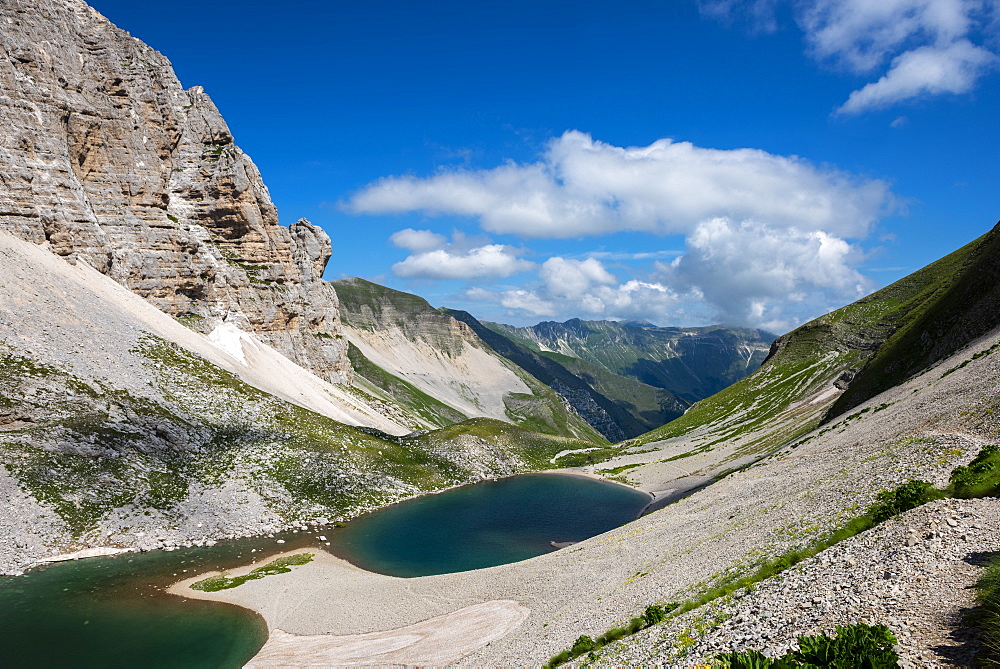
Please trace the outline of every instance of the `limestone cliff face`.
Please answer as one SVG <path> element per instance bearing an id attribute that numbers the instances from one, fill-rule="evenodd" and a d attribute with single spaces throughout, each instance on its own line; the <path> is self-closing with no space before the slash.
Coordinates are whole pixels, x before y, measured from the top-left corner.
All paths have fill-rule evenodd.
<path id="1" fill-rule="evenodd" d="M 276 210 L 253 162 L 240 150 L 214 104 L 200 87 L 183 90 L 166 57 L 119 29 L 81 0 L 2 0 L 0 10 L 0 227 L 74 261 L 82 260 L 154 303 L 157 307 L 207 332 L 223 321 L 255 333 L 288 356 L 332 382 L 349 381 L 351 372 L 339 319 L 337 294 L 321 277 L 331 253 L 329 236 L 304 219 L 287 228 L 279 225 Z"/>

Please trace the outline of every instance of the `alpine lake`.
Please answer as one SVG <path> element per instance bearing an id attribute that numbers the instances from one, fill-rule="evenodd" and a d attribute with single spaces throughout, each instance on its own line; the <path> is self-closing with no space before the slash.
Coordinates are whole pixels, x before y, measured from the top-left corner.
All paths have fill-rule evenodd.
<path id="1" fill-rule="evenodd" d="M 405 578 L 478 569 L 527 559 L 556 550 L 551 543 L 581 541 L 636 519 L 651 501 L 649 495 L 615 483 L 579 476 L 541 473 L 485 481 L 413 498 L 355 518 L 340 528 L 328 527 L 220 542 L 214 546 L 147 552 L 54 563 L 15 577 L 0 577 L 0 667 L 82 667 L 208 668 L 241 667 L 255 655 L 268 637 L 264 620 L 252 611 L 226 604 L 183 598 L 163 593 L 169 584 L 206 571 L 234 569 L 279 553 L 306 548 L 323 549 L 368 570 Z"/>

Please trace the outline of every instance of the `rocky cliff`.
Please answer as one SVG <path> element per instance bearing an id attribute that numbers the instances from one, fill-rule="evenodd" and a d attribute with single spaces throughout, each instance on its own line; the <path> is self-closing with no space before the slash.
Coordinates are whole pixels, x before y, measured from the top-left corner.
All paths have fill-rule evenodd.
<path id="1" fill-rule="evenodd" d="M 0 228 L 37 244 L 45 244 L 58 255 L 88 264 L 206 334 L 223 323 L 254 333 L 292 359 L 333 383 L 351 380 L 346 341 L 341 336 L 336 292 L 320 279 L 331 253 L 329 236 L 305 220 L 284 228 L 254 163 L 238 147 L 214 104 L 199 86 L 184 91 L 164 56 L 116 27 L 80 0 L 3 0 L 0 9 Z"/>

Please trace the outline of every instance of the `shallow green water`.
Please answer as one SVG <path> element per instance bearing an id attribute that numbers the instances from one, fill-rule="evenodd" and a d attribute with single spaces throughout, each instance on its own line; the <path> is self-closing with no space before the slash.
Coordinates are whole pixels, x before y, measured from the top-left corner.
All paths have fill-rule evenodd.
<path id="1" fill-rule="evenodd" d="M 403 576 L 459 571 L 516 561 L 554 550 L 549 541 L 579 541 L 635 519 L 650 496 L 614 484 L 580 477 L 534 474 L 480 483 L 400 503 L 354 520 L 344 528 L 235 540 L 209 547 L 153 552 L 59 563 L 16 577 L 0 577 L 0 667 L 97 667 L 189 668 L 240 667 L 256 653 L 266 639 L 266 626 L 257 614 L 233 606 L 165 595 L 162 588 L 190 574 L 244 565 L 272 554 L 309 546 L 321 546 L 367 569 Z M 325 547 L 317 536 L 325 534 L 333 545 Z"/>

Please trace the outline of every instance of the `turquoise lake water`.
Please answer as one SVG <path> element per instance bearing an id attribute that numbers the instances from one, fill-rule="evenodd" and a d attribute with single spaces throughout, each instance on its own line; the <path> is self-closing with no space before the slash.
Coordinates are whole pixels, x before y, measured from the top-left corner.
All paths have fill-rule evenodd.
<path id="1" fill-rule="evenodd" d="M 163 587 L 186 576 L 213 569 L 231 569 L 279 552 L 323 545 L 317 537 L 325 534 L 333 545 L 324 548 L 366 569 L 403 577 L 467 570 L 522 560 L 554 550 L 548 542 L 579 541 L 635 519 L 649 501 L 649 495 L 619 485 L 581 477 L 546 474 L 529 474 L 457 488 L 393 505 L 351 521 L 346 527 L 227 541 L 212 547 L 148 552 L 59 563 L 20 576 L 0 578 L 0 667 L 79 667 L 208 668 L 241 666 L 258 651 L 268 634 L 262 619 L 252 612 L 225 604 L 184 599 L 163 594 Z"/>
<path id="2" fill-rule="evenodd" d="M 470 570 L 528 559 L 554 550 L 550 542 L 575 542 L 600 534 L 637 518 L 650 500 L 649 495 L 621 485 L 586 477 L 546 474 L 527 474 L 493 481 L 487 481 L 409 500 L 360 517 L 338 532 L 334 553 L 368 570 L 396 576 L 411 577 Z"/>

